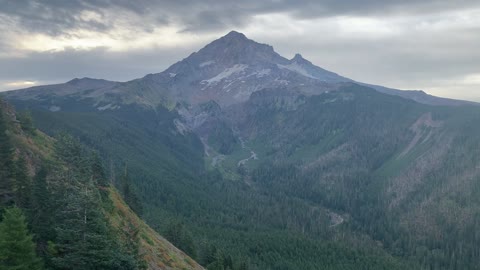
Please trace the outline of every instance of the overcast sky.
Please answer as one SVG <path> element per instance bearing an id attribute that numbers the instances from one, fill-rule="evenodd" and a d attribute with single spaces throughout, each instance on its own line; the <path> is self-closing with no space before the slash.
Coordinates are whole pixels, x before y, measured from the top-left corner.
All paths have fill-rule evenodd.
<path id="1" fill-rule="evenodd" d="M 151 0 L 42 0 L 0 0 L 0 90 L 22 88 L 34 85 L 64 82 L 76 77 L 90 77 L 124 81 L 159 72 L 231 30 L 242 32 L 255 41 L 272 45 L 278 53 L 290 59 L 297 52 L 315 64 L 355 80 L 403 89 L 421 89 L 434 95 L 480 101 L 480 1 L 476 0 L 363 0 L 273 0 L 269 1 L 247 0 L 171 0 L 167 1 Z"/>

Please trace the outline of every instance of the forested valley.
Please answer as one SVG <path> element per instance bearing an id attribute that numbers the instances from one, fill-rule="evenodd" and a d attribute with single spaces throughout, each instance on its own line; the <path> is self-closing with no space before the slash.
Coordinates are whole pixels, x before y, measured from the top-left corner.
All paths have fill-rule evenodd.
<path id="1" fill-rule="evenodd" d="M 262 126 L 265 132 L 259 132 L 250 140 L 262 159 L 231 168 L 227 159 L 222 166 L 202 168 L 201 145 L 193 133 L 180 138 L 169 132 L 172 122 L 160 120 L 170 118 L 168 111 L 154 113 L 142 111 L 137 116 L 129 110 L 130 121 L 125 115 L 104 114 L 93 123 L 80 120 L 90 114 L 55 113 L 56 122 L 47 121 L 52 115 L 37 111 L 34 117 L 41 127 L 53 132 L 51 155 L 56 162 L 48 161 L 33 178 L 18 172 L 11 179 L 23 175 L 28 184 L 26 190 L 35 190 L 41 175 L 49 179 L 45 198 L 58 208 L 47 208 L 54 212 L 79 210 L 78 204 L 99 210 L 90 214 L 92 219 L 104 224 L 102 213 L 111 208 L 107 190 L 113 185 L 118 189 L 129 206 L 167 239 L 207 269 L 351 269 L 475 269 L 478 249 L 477 221 L 471 219 L 465 228 L 443 219 L 446 213 L 433 210 L 426 218 L 433 219 L 439 231 L 444 225 L 457 232 L 449 239 L 432 231 L 430 235 L 421 237 L 423 227 L 408 227 L 419 218 L 405 213 L 406 209 L 413 209 L 427 196 L 437 196 L 436 187 L 441 180 L 450 185 L 447 179 L 469 164 L 452 161 L 459 155 L 475 164 L 477 139 L 461 136 L 452 140 L 459 147 L 452 147 L 440 169 L 424 176 L 424 185 L 400 202 L 387 191 L 392 186 L 385 179 L 400 177 L 399 170 L 406 167 L 405 162 L 424 152 L 412 152 L 397 158 L 416 134 L 406 129 L 429 111 L 439 121 L 462 118 L 467 122 L 476 120 L 479 115 L 476 109 L 426 108 L 415 103 L 354 87 L 338 92 L 310 98 L 294 112 L 279 105 L 276 97 L 256 99 L 247 104 L 254 113 L 246 119 L 250 126 Z M 38 243 L 37 251 L 47 266 L 58 267 L 57 250 L 62 247 L 61 220 L 53 215 L 53 219 L 40 222 L 54 229 Z M 457 183 L 458 192 L 464 194 L 467 183 L 469 188 L 468 196 L 437 198 L 444 211 L 456 212 L 463 205 L 464 213 L 476 211 L 474 207 L 479 189 L 477 182 Z M 118 253 L 102 253 L 103 260 L 122 261 L 131 267 L 143 267 L 134 238 L 128 249 L 117 243 Z M 21 208 L 34 235 L 43 235 L 29 215 L 34 207 L 35 195 L 14 195 L 13 188 L 9 199 Z M 311 155 L 308 147 L 301 151 L 301 159 L 292 158 L 299 152 L 295 147 L 315 144 L 315 150 L 327 153 L 324 160 L 305 162 Z M 31 125 L 31 121 L 18 117 L 24 136 L 43 138 Z M 283 128 L 286 123 L 304 129 L 301 136 L 289 137 L 288 133 L 272 132 Z M 99 140 L 108 125 L 118 128 L 125 136 Z M 115 237 L 95 242 L 100 250 L 107 245 L 115 247 Z M 140 128 L 138 119 L 161 123 L 156 127 Z M 6 163 L 17 168 L 23 161 L 12 154 Z M 163 141 L 173 140 L 173 144 L 154 145 L 150 138 L 163 137 Z M 149 143 L 132 145 L 130 139 L 140 135 Z M 80 144 L 77 137 L 96 149 L 102 149 L 101 155 Z M 343 98 L 344 102 L 317 106 L 335 98 Z M 461 132 L 476 133 L 474 126 L 463 126 Z M 374 114 L 369 111 L 369 104 L 382 104 Z M 349 155 L 332 155 L 338 148 L 347 151 Z M 22 206 L 18 198 L 29 198 L 28 206 Z M 291 117 L 292 121 L 276 122 L 271 119 Z M 150 158 L 163 161 L 157 166 L 150 165 Z M 69 126 L 68 120 L 77 116 L 76 126 Z M 234 142 L 232 156 L 242 149 Z M 81 210 L 70 218 L 82 220 Z M 163 147 L 163 151 L 149 152 L 153 147 Z M 255 146 L 255 141 L 263 141 L 263 148 Z M 182 152 L 167 153 L 183 146 Z M 456 123 L 451 129 L 461 134 Z M 372 129 L 391 133 L 372 133 Z M 392 112 L 387 118 L 384 113 L 387 109 Z M 353 137 L 355 146 L 347 146 Z M 338 135 L 332 141 L 331 131 Z M 183 155 L 190 151 L 190 160 Z M 73 136 L 62 131 L 65 127 Z M 381 140 L 385 135 L 391 140 Z M 403 114 L 407 107 L 410 114 Z M 108 145 L 120 145 L 114 149 Z M 73 194 L 67 198 L 60 195 Z"/>

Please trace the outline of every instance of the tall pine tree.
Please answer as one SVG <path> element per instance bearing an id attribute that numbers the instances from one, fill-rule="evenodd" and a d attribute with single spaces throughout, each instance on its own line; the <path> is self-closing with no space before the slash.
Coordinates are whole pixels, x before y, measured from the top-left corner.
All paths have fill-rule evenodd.
<path id="1" fill-rule="evenodd" d="M 98 153 L 97 152 L 93 152 L 90 159 L 91 165 L 92 174 L 93 178 L 93 182 L 97 185 L 101 187 L 108 187 L 110 183 L 106 176 L 104 168 L 100 157 Z"/>
<path id="2" fill-rule="evenodd" d="M 99 209 L 95 196 L 94 191 L 90 185 L 80 185 L 75 187 L 67 186 L 64 200 L 64 204 L 57 218 L 57 223 L 56 230 L 57 236 L 56 241 L 58 256 L 52 260 L 58 269 L 77 269 L 81 270 L 94 269 L 109 269 L 114 254 L 111 252 L 112 246 L 108 238 L 108 231 L 105 219 Z"/>
<path id="3" fill-rule="evenodd" d="M 24 111 L 26 112 L 18 113 L 17 114 L 17 120 L 21 121 L 20 122 L 20 125 L 23 131 L 30 135 L 35 135 L 36 130 L 33 123 L 33 119 L 30 112 L 28 111 Z"/>
<path id="4" fill-rule="evenodd" d="M 27 167 L 25 159 L 21 156 L 15 163 L 15 174 L 14 178 L 15 178 L 14 184 L 15 190 L 15 201 L 17 206 L 27 211 L 27 214 L 29 214 L 31 206 L 30 202 L 31 196 L 31 181 L 27 171 Z"/>
<path id="5" fill-rule="evenodd" d="M 142 216 L 143 214 L 143 207 L 141 202 L 135 190 L 132 185 L 131 180 L 128 174 L 127 168 L 125 166 L 125 171 L 123 175 L 121 183 L 122 183 L 122 188 L 121 188 L 124 200 L 127 204 L 138 216 Z"/>
<path id="6" fill-rule="evenodd" d="M 58 156 L 65 162 L 66 170 L 59 174 L 55 191 L 58 209 L 56 219 L 56 237 L 55 241 L 56 251 L 52 260 L 55 269 L 76 269 L 80 270 L 95 269 L 136 269 L 134 258 L 122 252 L 117 244 L 112 238 L 107 220 L 102 210 L 101 197 L 99 190 L 99 185 L 96 177 L 101 177 L 103 173 L 96 170 L 87 152 L 78 141 L 69 136 L 63 136 L 57 142 L 56 148 Z"/>
<path id="7" fill-rule="evenodd" d="M 55 232 L 53 228 L 53 211 L 52 194 L 48 188 L 47 179 L 47 170 L 45 167 L 41 167 L 34 179 L 32 191 L 32 204 L 31 225 L 34 232 L 38 248 L 41 254 L 46 254 L 48 241 L 52 241 L 55 237 Z"/>
<path id="8" fill-rule="evenodd" d="M 14 207 L 6 210 L 2 223 L 0 223 L 0 270 L 33 270 L 42 269 L 41 260 L 35 255 L 35 245 L 30 234 L 29 234 L 23 213 L 19 208 Z"/>
<path id="9" fill-rule="evenodd" d="M 10 141 L 10 139 L 7 133 L 7 122 L 5 118 L 4 113 L 0 106 L 0 207 L 13 204 L 14 193 L 13 180 L 14 169 L 13 154 L 13 147 Z"/>
<path id="10" fill-rule="evenodd" d="M 196 247 L 194 243 L 192 234 L 185 226 L 181 221 L 171 220 L 166 229 L 163 235 L 168 240 L 178 248 L 185 252 L 191 257 L 195 259 L 197 258 L 197 254 Z"/>

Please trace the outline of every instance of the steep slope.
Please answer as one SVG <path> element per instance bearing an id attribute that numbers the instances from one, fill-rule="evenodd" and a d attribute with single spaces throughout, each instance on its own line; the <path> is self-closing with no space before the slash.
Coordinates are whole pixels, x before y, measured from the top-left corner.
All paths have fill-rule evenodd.
<path id="1" fill-rule="evenodd" d="M 57 223 L 64 215 L 58 209 L 54 202 L 57 198 L 48 198 L 53 204 L 48 206 L 54 209 L 47 214 L 56 218 L 47 225 L 45 220 L 37 224 L 38 216 L 30 211 L 36 208 L 40 215 L 42 210 L 38 205 L 38 189 L 53 193 L 40 195 L 45 196 L 57 196 L 54 192 L 59 186 L 63 186 L 61 190 L 71 190 L 70 186 L 78 185 L 63 176 L 57 179 L 56 172 L 61 171 L 72 165 L 60 160 L 56 144 L 56 140 L 33 128 L 28 116 L 18 115 L 11 106 L 3 101 L 0 101 L 0 113 L 7 129 L 0 131 L 7 134 L 14 150 L 13 162 L 19 164 L 20 160 L 25 160 L 26 167 L 14 167 L 15 173 L 12 177 L 12 190 L 3 184 L 8 180 L 2 178 L 2 184 L 0 188 L 0 194 L 10 193 L 13 200 L 16 205 L 23 208 L 28 215 L 28 221 L 33 223 L 32 227 L 37 234 L 36 238 L 40 253 L 51 268 L 58 269 L 49 263 L 51 254 L 41 252 L 41 244 L 44 231 L 35 231 L 38 227 L 47 226 L 58 227 Z M 120 250 L 129 253 L 132 246 L 138 246 L 139 268 L 152 269 L 203 269 L 199 264 L 174 246 L 152 229 L 128 207 L 114 187 L 108 186 L 101 186 L 100 190 L 108 199 L 103 199 L 97 210 L 106 216 L 111 226 L 107 233 L 112 235 L 112 241 L 121 243 Z M 22 175 L 28 176 L 28 182 L 32 181 L 26 191 L 32 193 L 20 193 L 18 182 Z M 47 167 L 50 172 L 45 187 L 37 183 Z M 21 194 L 31 203 L 24 205 L 18 199 Z M 0 200 L 0 210 L 8 206 L 11 202 Z M 129 267 L 119 262 L 118 266 L 124 269 L 138 269 Z M 7 169 L 2 162 L 0 166 L 1 171 Z M 18 168 L 27 170 L 22 173 Z M 51 239 L 53 244 L 55 240 Z"/>
<path id="2" fill-rule="evenodd" d="M 108 214 L 111 223 L 121 236 L 124 243 L 127 246 L 133 233 L 140 237 L 140 243 L 139 252 L 147 263 L 149 269 L 155 270 L 164 269 L 192 269 L 199 270 L 203 268 L 186 254 L 174 246 L 150 227 L 131 210 L 121 197 L 121 196 L 114 188 L 110 188 L 109 193 L 115 209 Z"/>

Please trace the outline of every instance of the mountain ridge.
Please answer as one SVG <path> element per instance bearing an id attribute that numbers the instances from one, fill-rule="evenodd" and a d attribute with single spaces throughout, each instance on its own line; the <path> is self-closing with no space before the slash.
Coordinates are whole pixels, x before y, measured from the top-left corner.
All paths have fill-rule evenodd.
<path id="1" fill-rule="evenodd" d="M 298 53 L 290 60 L 279 55 L 270 45 L 259 43 L 247 38 L 244 34 L 232 30 L 224 36 L 211 42 L 198 51 L 175 63 L 162 72 L 149 74 L 144 77 L 125 82 L 115 82 L 92 78 L 74 79 L 64 84 L 33 87 L 5 92 L 4 95 L 17 99 L 30 99 L 45 95 L 52 97 L 76 95 L 80 98 L 93 98 L 97 108 L 113 108 L 126 104 L 137 103 L 152 107 L 162 104 L 171 107 L 178 101 L 187 101 L 192 104 L 198 104 L 210 100 L 214 100 L 224 107 L 247 100 L 251 93 L 266 88 L 286 87 L 310 95 L 320 94 L 326 91 L 336 90 L 338 83 L 353 82 L 373 88 L 380 92 L 411 99 L 423 104 L 452 106 L 478 104 L 473 102 L 437 97 L 415 90 L 401 90 L 359 82 L 341 76 L 333 72 L 324 69 L 313 64 Z"/>

